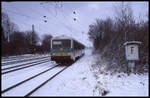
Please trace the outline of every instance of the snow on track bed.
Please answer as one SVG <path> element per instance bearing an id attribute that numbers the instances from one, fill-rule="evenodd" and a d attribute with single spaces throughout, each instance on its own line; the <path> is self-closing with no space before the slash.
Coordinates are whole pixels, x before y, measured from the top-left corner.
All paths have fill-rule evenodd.
<path id="1" fill-rule="evenodd" d="M 7 60 L 7 59 L 11 59 L 19 57 L 24 57 L 29 56 L 36 55 L 38 54 L 27 54 L 23 55 L 19 55 L 13 56 L 8 56 L 2 57 L 2 59 Z"/>
<path id="2" fill-rule="evenodd" d="M 39 56 L 32 55 L 30 56 L 18 56 L 10 58 L 4 59 L 2 57 L 2 62 L 13 61 L 14 60 L 27 58 L 32 57 L 37 57 Z"/>
<path id="3" fill-rule="evenodd" d="M 21 68 L 18 68 L 14 67 L 16 68 L 11 68 L 11 70 L 3 71 L 2 74 L 4 74 L 16 71 L 27 68 L 39 65 L 40 64 L 47 62 L 49 62 L 49 59 L 45 59 L 47 60 L 43 60 L 34 64 L 30 64 L 25 66 L 18 66 Z"/>
<path id="4" fill-rule="evenodd" d="M 15 88 L 12 89 L 12 92 L 11 90 L 6 92 L 1 95 L 3 96 L 24 96 L 30 92 L 31 91 L 38 87 L 40 85 L 47 80 L 49 80 L 50 77 L 52 77 L 57 73 L 63 70 L 69 66 L 60 66 L 58 67 L 57 67 L 45 73 L 44 73 L 41 75 L 28 81 L 29 82 L 26 82 L 20 85 Z"/>
<path id="5" fill-rule="evenodd" d="M 2 62 L 2 66 L 4 66 L 17 63 L 24 62 L 31 60 L 41 59 L 44 58 L 48 58 L 49 57 L 50 59 L 50 56 L 45 56 L 43 57 L 37 57 L 25 59 L 20 60 L 20 59 L 13 61 L 6 62 Z"/>
<path id="6" fill-rule="evenodd" d="M 43 54 L 45 55 L 37 54 L 32 55 L 34 54 L 30 55 L 32 54 L 28 55 L 22 55 L 16 56 L 10 57 L 12 56 L 5 58 L 7 57 L 2 57 L 2 62 L 11 61 L 18 59 L 30 58 L 35 57 L 49 56 L 49 54 Z"/>
<path id="7" fill-rule="evenodd" d="M 54 67 L 52 66 L 56 65 L 50 62 L 46 62 L 46 63 L 39 64 L 39 65 L 24 69 L 16 71 L 11 73 L 5 74 L 1 76 L 2 78 L 2 90 L 3 90 L 17 83 L 19 83 L 19 82 L 24 80 L 42 71 L 48 69 L 46 68 Z"/>
<path id="8" fill-rule="evenodd" d="M 56 65 L 56 66 L 51 67 L 35 75 L 24 80 L 16 84 L 12 85 L 12 86 L 5 89 L 0 93 L 2 93 L 6 92 L 18 86 L 19 85 L 20 85 L 38 76 L 44 73 L 45 73 L 50 70 L 60 65 Z"/>
<path id="9" fill-rule="evenodd" d="M 15 67 L 16 66 L 20 66 L 33 63 L 38 62 L 42 60 L 48 59 L 48 58 L 41 58 L 40 60 L 38 59 L 33 60 L 24 62 L 21 62 L 16 64 L 12 64 L 5 66 L 1 66 L 1 68 L 2 70 L 8 68 Z M 49 59 L 50 60 L 50 57 Z"/>

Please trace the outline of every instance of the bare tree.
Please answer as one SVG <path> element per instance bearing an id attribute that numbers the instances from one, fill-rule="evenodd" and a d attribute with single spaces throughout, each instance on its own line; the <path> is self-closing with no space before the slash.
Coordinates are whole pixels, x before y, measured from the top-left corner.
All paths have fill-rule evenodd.
<path id="1" fill-rule="evenodd" d="M 16 54 L 14 55 L 18 54 L 22 54 L 26 53 L 26 51 L 27 47 L 25 37 L 26 39 L 25 33 L 23 32 L 15 32 L 11 34 L 10 37 L 10 47 L 9 52 L 12 52 L 9 54 Z"/>
<path id="2" fill-rule="evenodd" d="M 7 40 L 9 43 L 10 39 L 10 34 L 13 33 L 13 32 L 18 30 L 19 29 L 17 25 L 10 21 L 10 19 L 7 13 L 2 12 L 2 25 L 4 32 L 4 36 Z"/>
<path id="3" fill-rule="evenodd" d="M 93 24 L 89 26 L 89 32 L 88 30 L 89 38 L 92 40 L 95 50 L 97 50 L 97 52 L 102 52 L 104 47 L 111 41 L 111 37 L 113 37 L 113 31 L 114 33 L 113 29 L 113 25 L 114 25 L 112 20 L 109 18 L 105 19 L 107 20 L 97 19 L 96 18 L 96 23 Z"/>
<path id="4" fill-rule="evenodd" d="M 42 41 L 42 47 L 44 52 L 49 52 L 51 47 L 50 48 L 51 44 L 51 40 L 52 36 L 50 35 L 44 35 L 44 37 Z"/>
<path id="5" fill-rule="evenodd" d="M 26 41 L 29 48 L 29 50 L 31 53 L 35 53 L 34 52 L 36 48 L 36 46 L 38 42 L 40 39 L 36 32 L 28 31 L 26 31 Z"/>
<path id="6" fill-rule="evenodd" d="M 118 32 L 125 34 L 124 35 L 124 39 L 125 41 L 133 39 L 135 39 L 134 36 L 135 36 L 133 32 L 133 29 L 132 29 L 135 23 L 135 20 L 133 16 L 133 12 L 131 8 L 131 5 L 128 3 L 122 2 L 122 3 L 116 6 L 113 7 L 115 7 L 116 17 L 117 26 L 117 30 L 120 30 Z M 128 38 L 129 36 L 133 38 Z"/>

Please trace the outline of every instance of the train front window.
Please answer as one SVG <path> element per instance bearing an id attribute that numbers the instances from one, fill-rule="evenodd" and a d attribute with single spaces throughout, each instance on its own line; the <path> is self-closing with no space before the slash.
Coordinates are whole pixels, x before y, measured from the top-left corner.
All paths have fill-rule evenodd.
<path id="1" fill-rule="evenodd" d="M 52 46 L 54 50 L 55 49 L 70 49 L 71 47 L 71 40 L 69 40 L 65 39 L 67 40 L 63 39 L 61 40 L 53 40 L 52 44 L 54 45 Z"/>

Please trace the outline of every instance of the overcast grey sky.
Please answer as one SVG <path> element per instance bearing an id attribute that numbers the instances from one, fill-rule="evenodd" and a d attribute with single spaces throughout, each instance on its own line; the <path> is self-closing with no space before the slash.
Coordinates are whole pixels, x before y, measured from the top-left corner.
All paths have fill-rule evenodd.
<path id="1" fill-rule="evenodd" d="M 34 2 L 19 2 L 15 1 L 17 2 L 2 2 L 2 11 L 7 13 L 12 21 L 16 24 L 18 25 L 20 30 L 23 31 L 31 30 L 32 28 L 32 24 L 36 25 L 35 26 L 35 29 L 38 33 L 41 38 L 43 34 L 50 34 L 53 36 L 65 35 L 73 37 L 87 46 L 91 46 L 92 45 L 88 38 L 88 33 L 87 35 L 89 25 L 93 23 L 94 23 L 96 18 L 103 19 L 107 19 L 105 18 L 110 17 L 114 18 L 115 16 L 114 5 L 116 6 L 122 2 L 39 2 Z M 149 14 L 148 11 L 148 2 L 125 2 L 130 4 L 132 8 L 134 16 L 137 20 L 138 19 L 140 18 L 145 20 L 147 19 Z M 76 18 L 76 21 L 74 21 L 74 18 Z M 48 20 L 45 23 L 44 20 Z M 76 11 L 75 12 L 75 13 L 72 12 Z"/>

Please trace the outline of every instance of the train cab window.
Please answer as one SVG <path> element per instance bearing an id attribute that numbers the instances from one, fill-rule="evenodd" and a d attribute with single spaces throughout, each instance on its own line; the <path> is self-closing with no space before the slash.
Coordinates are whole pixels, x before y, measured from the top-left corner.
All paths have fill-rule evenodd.
<path id="1" fill-rule="evenodd" d="M 71 47 L 71 40 L 69 39 L 60 39 L 58 40 L 53 40 L 52 43 L 52 48 L 55 49 L 70 49 Z"/>

